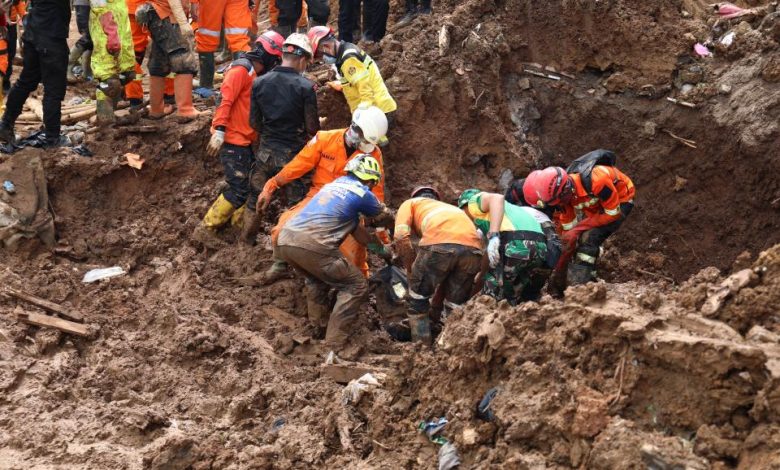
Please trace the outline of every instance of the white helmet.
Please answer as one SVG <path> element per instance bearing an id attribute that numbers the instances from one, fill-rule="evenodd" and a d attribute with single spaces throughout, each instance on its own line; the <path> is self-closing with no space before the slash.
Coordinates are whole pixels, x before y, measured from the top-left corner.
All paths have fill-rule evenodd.
<path id="1" fill-rule="evenodd" d="M 311 44 L 307 36 L 300 33 L 292 33 L 285 39 L 283 46 L 283 53 L 288 53 L 298 55 L 305 55 L 311 58 L 313 56 Z"/>
<path id="2" fill-rule="evenodd" d="M 388 124 L 386 116 L 380 109 L 375 106 L 371 106 L 363 109 L 359 108 L 354 111 L 352 119 L 352 125 L 358 127 L 362 132 L 364 139 L 372 144 L 377 145 L 386 135 L 388 128 Z"/>

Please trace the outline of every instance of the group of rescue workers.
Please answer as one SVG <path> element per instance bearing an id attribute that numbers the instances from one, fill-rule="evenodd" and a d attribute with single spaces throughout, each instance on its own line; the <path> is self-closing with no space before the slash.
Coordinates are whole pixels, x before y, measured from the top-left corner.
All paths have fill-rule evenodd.
<path id="1" fill-rule="evenodd" d="M 229 0 L 202 2 L 201 9 L 185 7 L 185 0 L 90 0 L 89 29 L 92 45 L 92 70 L 97 83 L 98 116 L 103 123 L 112 121 L 115 104 L 122 94 L 140 104 L 143 98 L 140 67 L 151 37 L 149 118 L 160 118 L 173 111 L 164 96 L 173 94 L 179 119 L 191 119 L 199 114 L 192 104 L 192 79 L 200 68 L 200 85 L 210 87 L 214 77 L 213 54 L 217 47 L 220 25 L 224 22 L 227 41 L 236 56 L 224 74 L 206 153 L 221 160 L 227 184 L 192 235 L 194 240 L 208 247 L 224 244 L 218 230 L 229 223 L 241 228 L 240 243 L 254 244 L 271 202 L 283 209 L 270 233 L 275 263 L 262 275 L 262 283 L 273 283 L 293 269 L 305 277 L 308 317 L 316 333 L 335 348 L 346 343 L 368 293 L 368 250 L 391 262 L 397 258 L 408 274 L 408 320 L 384 325 L 395 339 L 430 342 L 432 304 L 443 310 L 435 322 L 445 321 L 447 312 L 479 292 L 513 304 L 538 299 L 546 283 L 551 294 L 568 285 L 593 281 L 603 242 L 618 229 L 633 208 L 634 184 L 615 166 L 616 156 L 608 150 L 597 150 L 580 157 L 566 168 L 548 166 L 512 183 L 504 195 L 476 189 L 463 190 L 454 206 L 432 186 L 419 186 L 394 213 L 385 204 L 383 148 L 388 148 L 388 129 L 393 126 L 397 107 L 373 59 L 356 45 L 340 40 L 328 26 L 312 26 L 306 34 L 271 29 L 257 36 L 253 47 L 249 47 L 250 26 L 225 20 L 199 29 L 200 65 L 190 42 L 194 32 L 185 10 L 195 19 L 211 5 L 228 5 Z M 327 86 L 343 94 L 353 116 L 349 128 L 321 131 L 315 83 L 303 75 L 309 65 L 318 61 L 333 65 L 337 78 Z M 4 114 L 3 125 L 12 127 L 18 111 Z M 82 52 L 77 44 L 71 54 L 72 64 Z M 165 81 L 173 73 L 172 93 Z M 0 124 L 0 139 L 9 139 Z"/>

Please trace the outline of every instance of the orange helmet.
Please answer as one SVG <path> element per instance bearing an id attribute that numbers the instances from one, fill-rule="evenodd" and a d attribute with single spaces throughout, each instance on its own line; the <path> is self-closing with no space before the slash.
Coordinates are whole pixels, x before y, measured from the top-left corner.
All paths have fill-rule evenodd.
<path id="1" fill-rule="evenodd" d="M 333 30 L 327 26 L 315 26 L 310 29 L 307 34 L 312 47 L 312 49 L 314 56 L 317 56 L 318 48 L 320 42 L 324 40 L 328 40 L 332 38 L 335 38 Z"/>
<path id="2" fill-rule="evenodd" d="M 523 192 L 524 198 L 529 205 L 540 208 L 557 205 L 567 200 L 571 195 L 572 191 L 572 187 L 569 176 L 563 168 L 559 167 L 548 167 L 542 170 L 536 170 L 531 172 L 525 180 L 523 187 Z"/>

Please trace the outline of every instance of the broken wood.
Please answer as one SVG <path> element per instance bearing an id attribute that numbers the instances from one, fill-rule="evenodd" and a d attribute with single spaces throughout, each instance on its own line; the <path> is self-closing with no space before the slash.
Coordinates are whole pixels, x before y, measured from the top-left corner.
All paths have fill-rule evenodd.
<path id="1" fill-rule="evenodd" d="M 522 70 L 526 73 L 536 76 L 549 79 L 558 81 L 561 80 L 561 77 L 556 75 L 548 74 L 528 69 L 526 69 Z"/>
<path id="2" fill-rule="evenodd" d="M 353 380 L 357 379 L 368 373 L 384 373 L 389 375 L 393 372 L 387 368 L 358 363 L 348 364 L 340 363 L 342 364 L 323 364 L 321 367 L 321 375 L 325 375 L 329 377 L 337 383 L 346 384 Z"/>
<path id="3" fill-rule="evenodd" d="M 43 121 L 43 108 L 42 104 L 40 100 L 34 97 L 28 97 L 25 103 L 35 115 L 39 120 Z"/>
<path id="4" fill-rule="evenodd" d="M 305 322 L 303 318 L 296 317 L 274 306 L 269 305 L 262 308 L 270 318 L 281 324 L 293 329 L 299 329 L 303 328 Z"/>
<path id="5" fill-rule="evenodd" d="M 125 128 L 128 133 L 151 133 L 156 132 L 160 129 L 156 126 L 150 125 L 140 125 L 136 126 L 129 126 Z"/>
<path id="6" fill-rule="evenodd" d="M 29 303 L 49 311 L 60 315 L 71 320 L 79 322 L 83 322 L 83 317 L 81 314 L 68 309 L 60 305 L 38 297 L 8 287 L 4 289 L 6 293 L 18 299 L 23 300 Z"/>
<path id="7" fill-rule="evenodd" d="M 17 313 L 17 317 L 20 321 L 37 326 L 56 328 L 63 332 L 85 337 L 83 336 L 88 336 L 88 327 L 85 325 L 77 323 L 51 316 L 28 312 Z"/>
<path id="8" fill-rule="evenodd" d="M 696 143 L 695 141 L 677 136 L 670 131 L 664 129 L 663 131 L 674 139 L 689 147 L 696 149 L 697 148 Z"/>
<path id="9" fill-rule="evenodd" d="M 658 273 L 656 273 L 639 268 L 635 268 L 637 272 L 666 280 L 672 283 L 674 283 L 674 279 L 668 276 L 663 275 Z"/>
<path id="10" fill-rule="evenodd" d="M 671 102 L 679 105 L 682 106 L 695 109 L 698 108 L 696 104 L 680 100 L 671 97 L 667 97 L 667 100 Z"/>
<path id="11" fill-rule="evenodd" d="M 95 106 L 79 111 L 74 112 L 66 115 L 63 115 L 61 119 L 61 123 L 66 125 L 73 124 L 88 119 L 96 114 L 96 108 Z"/>

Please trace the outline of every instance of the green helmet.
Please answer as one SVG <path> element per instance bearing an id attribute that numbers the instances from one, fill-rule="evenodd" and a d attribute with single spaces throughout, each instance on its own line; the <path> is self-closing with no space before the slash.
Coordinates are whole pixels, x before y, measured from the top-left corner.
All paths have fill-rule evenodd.
<path id="1" fill-rule="evenodd" d="M 381 170 L 379 162 L 374 157 L 369 154 L 364 153 L 358 155 L 348 162 L 348 163 L 344 170 L 365 181 L 373 181 L 378 183 L 381 179 Z"/>
<path id="2" fill-rule="evenodd" d="M 473 188 L 468 189 L 461 193 L 460 197 L 458 199 L 457 204 L 459 208 L 463 208 L 464 206 L 468 204 L 469 200 L 476 195 L 482 192 L 481 190 Z"/>

